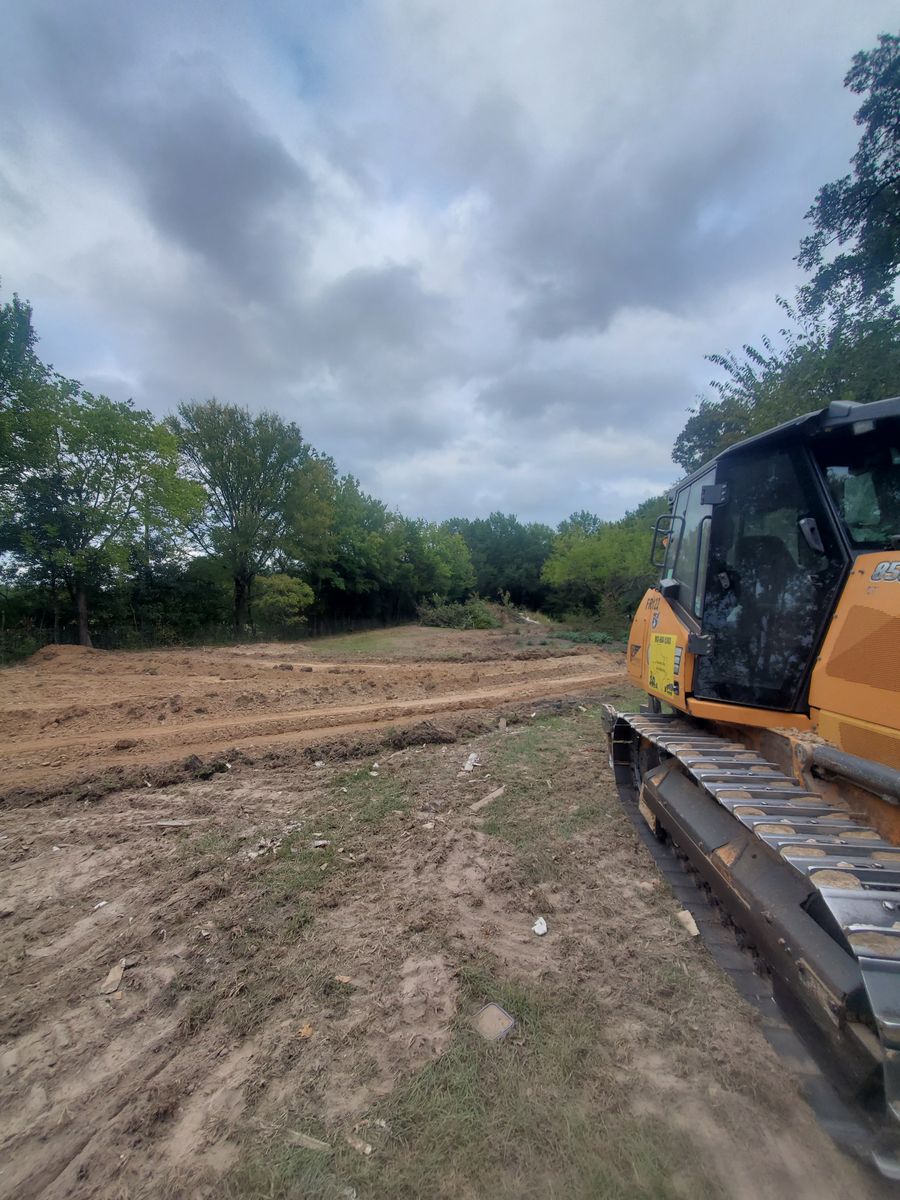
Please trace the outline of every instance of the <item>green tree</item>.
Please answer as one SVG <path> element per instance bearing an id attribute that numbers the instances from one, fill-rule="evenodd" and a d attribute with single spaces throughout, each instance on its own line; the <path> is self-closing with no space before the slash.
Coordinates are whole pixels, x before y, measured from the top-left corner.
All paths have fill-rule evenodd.
<path id="1" fill-rule="evenodd" d="M 657 516 L 668 510 L 667 497 L 652 497 L 619 521 L 599 523 L 591 532 L 575 522 L 556 538 L 552 551 L 543 569 L 543 579 L 554 591 L 555 607 L 562 611 L 583 610 L 601 621 L 616 625 L 627 623 L 645 590 L 658 578 L 658 572 L 649 563 L 652 527 Z"/>
<path id="2" fill-rule="evenodd" d="M 485 518 L 474 519 L 456 518 L 444 523 L 446 529 L 461 534 L 469 548 L 475 573 L 475 588 L 483 596 L 494 599 L 508 591 L 514 603 L 539 609 L 547 593 L 541 578 L 541 571 L 554 543 L 554 530 L 540 523 L 521 523 L 515 515 L 496 512 Z"/>
<path id="3" fill-rule="evenodd" d="M 434 586 L 430 592 L 424 580 L 418 595 L 438 595 L 442 600 L 460 601 L 470 593 L 475 585 L 475 573 L 469 549 L 462 535 L 441 525 L 427 523 L 422 531 L 426 551 L 433 563 Z"/>
<path id="4" fill-rule="evenodd" d="M 461 599 L 471 591 L 475 577 L 468 548 L 462 536 L 441 526 L 419 519 L 413 519 L 391 514 L 388 525 L 390 554 L 387 562 L 393 563 L 390 579 L 385 579 L 383 587 L 393 595 L 392 614 L 397 616 L 414 613 L 422 598 Z"/>
<path id="5" fill-rule="evenodd" d="M 863 131 L 852 165 L 851 173 L 822 187 L 807 214 L 814 230 L 802 240 L 798 262 L 814 276 L 800 292 L 803 308 L 816 314 L 827 304 L 841 311 L 878 302 L 892 304 L 894 285 L 900 265 L 900 37 L 883 33 L 873 50 L 857 54 L 843 84 L 864 99 L 854 118 Z M 828 254 L 834 245 L 847 248 L 834 255 Z"/>
<path id="6" fill-rule="evenodd" d="M 9 500 L 7 489 L 31 461 L 47 451 L 52 425 L 48 412 L 42 401 L 49 372 L 36 355 L 37 336 L 33 327 L 31 306 L 14 294 L 11 300 L 0 305 L 0 505 Z"/>
<path id="7" fill-rule="evenodd" d="M 575 532 L 579 532 L 585 535 L 590 535 L 596 533 L 604 523 L 600 517 L 586 510 L 581 510 L 572 514 L 557 525 L 557 533 L 563 535 Z"/>
<path id="8" fill-rule="evenodd" d="M 249 623 L 251 591 L 254 579 L 280 555 L 301 556 L 302 502 L 307 493 L 302 485 L 303 476 L 316 468 L 317 456 L 296 425 L 267 410 L 253 415 L 246 409 L 212 400 L 180 404 L 177 416 L 170 419 L 170 427 L 177 436 L 185 473 L 204 488 L 205 502 L 201 516 L 190 527 L 197 544 L 207 553 L 220 556 L 228 567 L 234 585 L 234 630 L 238 635 Z"/>
<path id="9" fill-rule="evenodd" d="M 306 621 L 305 612 L 313 602 L 314 594 L 308 584 L 297 578 L 276 572 L 275 574 L 259 576 L 256 582 L 257 595 L 254 606 L 263 626 L 287 629 L 297 628 Z"/>
<path id="10" fill-rule="evenodd" d="M 318 616 L 330 615 L 342 618 L 361 615 L 383 615 L 374 612 L 375 600 L 394 572 L 396 552 L 389 539 L 390 515 L 383 503 L 362 492 L 356 478 L 346 475 L 337 480 L 334 490 L 332 512 L 326 535 L 317 555 L 305 566 L 303 574 L 312 587 L 317 599 L 316 610 Z"/>
<path id="11" fill-rule="evenodd" d="M 285 513 L 287 520 L 285 534 L 275 560 L 279 570 L 309 578 L 315 568 L 327 555 L 334 521 L 337 471 L 333 460 L 309 447 L 293 476 L 293 481 L 287 497 Z"/>
<path id="12" fill-rule="evenodd" d="M 126 568 L 129 550 L 141 528 L 142 514 L 149 509 L 171 512 L 186 518 L 197 495 L 176 475 L 177 453 L 175 438 L 146 411 L 135 409 L 132 404 L 81 391 L 75 382 L 55 376 L 43 383 L 41 395 L 42 410 L 52 423 L 52 436 L 39 457 L 33 453 L 27 466 L 9 488 L 7 513 L 0 530 L 0 548 L 10 553 L 23 571 L 48 587 L 55 598 L 60 585 L 67 590 L 77 614 L 79 643 L 90 646 L 88 595 L 92 582 L 105 573 Z M 16 413 L 18 421 L 27 423 L 29 411 L 20 408 Z M 29 440 L 27 430 L 13 435 L 20 443 Z"/>

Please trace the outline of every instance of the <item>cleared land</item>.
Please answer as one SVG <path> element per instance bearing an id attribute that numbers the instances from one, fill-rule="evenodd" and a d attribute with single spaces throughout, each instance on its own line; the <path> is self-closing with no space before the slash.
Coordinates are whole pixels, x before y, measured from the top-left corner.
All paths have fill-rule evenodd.
<path id="1" fill-rule="evenodd" d="M 626 695 L 621 655 L 594 650 L 560 654 L 538 634 L 456 634 L 415 630 L 294 647 L 114 655 L 53 651 L 2 675 L 6 739 L 0 824 L 2 945 L 0 1197 L 35 1197 L 641 1197 L 876 1197 L 883 1185 L 833 1148 L 762 1037 L 756 1019 L 705 951 L 674 919 L 678 907 L 622 814 L 607 771 L 595 705 L 600 694 Z M 504 1042 L 488 1044 L 472 1029 L 471 1016 L 489 999 L 504 1005 L 518 1023 Z M 544 938 L 531 932 L 538 915 L 549 923 Z"/>
<path id="2" fill-rule="evenodd" d="M 356 635 L 310 643 L 257 645 L 237 648 L 143 653 L 109 653 L 68 646 L 44 648 L 24 665 L 3 672 L 0 705 L 0 797 L 23 800 L 88 784 L 88 792 L 132 779 L 159 783 L 179 764 L 199 758 L 206 764 L 224 754 L 257 758 L 271 748 L 296 749 L 340 741 L 349 746 L 362 733 L 389 728 L 408 728 L 430 718 L 489 709 L 499 704 L 614 686 L 625 678 L 620 656 L 598 648 L 573 647 L 534 633 L 475 631 L 463 634 L 414 626 L 384 633 Z"/>

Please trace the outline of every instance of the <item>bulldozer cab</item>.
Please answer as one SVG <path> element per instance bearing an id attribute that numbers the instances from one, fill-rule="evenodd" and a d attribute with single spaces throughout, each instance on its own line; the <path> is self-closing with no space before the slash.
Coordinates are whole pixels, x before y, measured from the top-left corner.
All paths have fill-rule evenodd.
<path id="1" fill-rule="evenodd" d="M 671 496 L 671 513 L 657 522 L 656 551 L 664 534 L 665 548 L 653 559 L 663 572 L 659 589 L 694 635 L 698 658 L 692 686 L 695 698 L 791 712 L 804 710 L 816 655 L 842 587 L 858 553 L 886 551 L 884 571 L 900 570 L 900 399 L 864 405 L 841 404 L 801 418 L 731 448 L 678 486 Z"/>

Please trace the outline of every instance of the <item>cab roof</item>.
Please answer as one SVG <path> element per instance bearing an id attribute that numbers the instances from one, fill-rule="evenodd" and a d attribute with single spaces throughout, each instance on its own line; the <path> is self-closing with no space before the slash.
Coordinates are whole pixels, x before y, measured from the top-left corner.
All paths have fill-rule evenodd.
<path id="1" fill-rule="evenodd" d="M 836 429 L 852 427 L 859 422 L 867 422 L 900 416 L 900 395 L 879 401 L 864 403 L 845 401 L 834 401 L 825 408 L 805 414 L 729 446 L 692 473 L 679 481 L 671 490 L 670 495 L 680 492 L 684 487 L 707 472 L 715 463 L 739 453 L 771 444 L 806 441 Z"/>

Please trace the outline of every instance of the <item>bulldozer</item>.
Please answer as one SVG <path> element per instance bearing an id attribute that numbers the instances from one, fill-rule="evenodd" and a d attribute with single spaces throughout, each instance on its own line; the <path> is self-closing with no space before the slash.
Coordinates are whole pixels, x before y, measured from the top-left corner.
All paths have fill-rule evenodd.
<path id="1" fill-rule="evenodd" d="M 656 520 L 650 558 L 659 580 L 646 591 L 631 624 L 626 654 L 630 682 L 647 696 L 638 713 L 605 710 L 611 764 L 622 796 L 642 830 L 674 855 L 768 982 L 774 995 L 871 1132 L 864 1151 L 886 1177 L 900 1178 L 900 397 L 863 404 L 836 402 L 730 446 L 671 489 L 668 512 Z"/>

